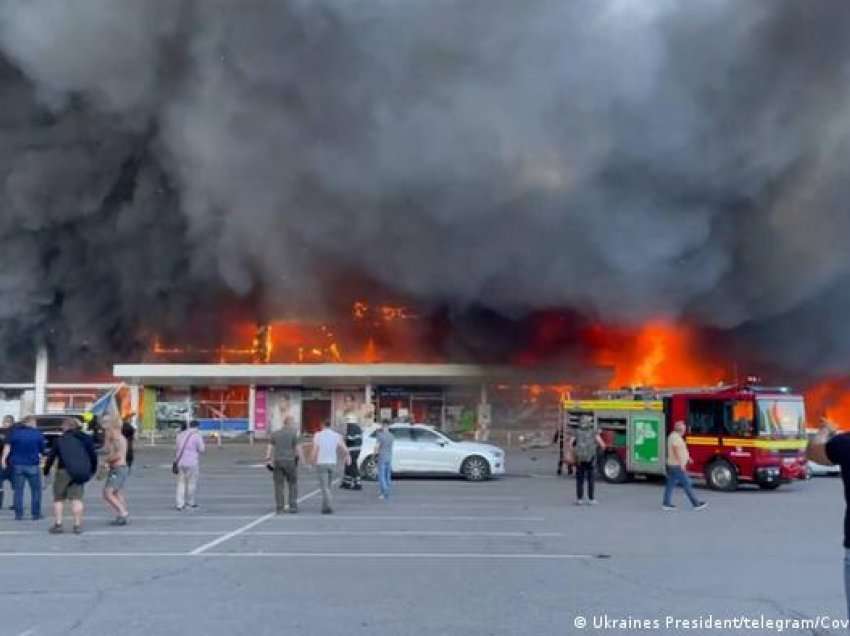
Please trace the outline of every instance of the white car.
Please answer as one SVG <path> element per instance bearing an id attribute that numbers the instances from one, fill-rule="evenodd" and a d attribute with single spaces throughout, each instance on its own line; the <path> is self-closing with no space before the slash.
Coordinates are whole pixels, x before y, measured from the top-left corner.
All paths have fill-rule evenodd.
<path id="1" fill-rule="evenodd" d="M 390 425 L 389 429 L 394 437 L 392 461 L 392 473 L 397 474 L 446 474 L 459 475 L 470 481 L 482 481 L 505 472 L 505 453 L 501 448 L 488 444 L 460 440 L 426 425 L 401 423 Z M 380 426 L 372 426 L 365 430 L 363 442 L 358 462 L 361 474 L 366 479 L 375 480 L 377 476 L 376 437 Z"/>
<path id="2" fill-rule="evenodd" d="M 809 477 L 818 476 L 836 476 L 841 474 L 840 466 L 836 465 L 825 465 L 819 464 L 810 460 L 807 463 L 807 472 Z"/>

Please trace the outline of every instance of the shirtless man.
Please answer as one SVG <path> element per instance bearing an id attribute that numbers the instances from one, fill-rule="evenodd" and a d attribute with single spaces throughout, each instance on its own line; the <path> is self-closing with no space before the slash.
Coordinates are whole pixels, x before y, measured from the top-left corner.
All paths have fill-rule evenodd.
<path id="1" fill-rule="evenodd" d="M 127 449 L 127 441 L 121 431 L 121 424 L 108 416 L 104 416 L 103 423 L 105 434 L 105 443 L 106 455 L 104 460 L 109 469 L 103 492 L 103 497 L 107 504 L 116 514 L 116 518 L 110 524 L 116 526 L 127 526 L 129 516 L 124 491 L 129 471 L 126 459 Z"/>

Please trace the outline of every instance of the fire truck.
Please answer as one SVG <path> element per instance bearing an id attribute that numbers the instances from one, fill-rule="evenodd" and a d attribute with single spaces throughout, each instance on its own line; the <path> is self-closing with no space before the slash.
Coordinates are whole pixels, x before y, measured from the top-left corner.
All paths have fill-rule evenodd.
<path id="1" fill-rule="evenodd" d="M 686 440 L 693 462 L 686 468 L 691 476 L 703 479 L 711 489 L 734 492 L 740 483 L 752 483 L 771 491 L 781 484 L 806 477 L 805 447 L 807 443 L 804 400 L 802 396 L 790 393 L 787 388 L 774 388 L 744 385 L 714 387 L 659 390 L 635 389 L 602 393 L 589 400 L 564 399 L 562 403 L 562 426 L 567 437 L 583 415 L 592 415 L 607 447 L 600 455 L 599 467 L 603 479 L 612 483 L 623 483 L 638 475 L 649 478 L 664 476 L 666 471 L 666 437 L 678 420 L 686 423 Z"/>

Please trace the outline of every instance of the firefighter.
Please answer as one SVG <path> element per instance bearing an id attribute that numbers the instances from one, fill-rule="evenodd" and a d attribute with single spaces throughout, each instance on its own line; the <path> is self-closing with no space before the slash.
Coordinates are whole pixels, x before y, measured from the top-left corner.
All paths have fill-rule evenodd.
<path id="1" fill-rule="evenodd" d="M 358 460 L 362 444 L 363 435 L 361 426 L 357 422 L 356 416 L 351 414 L 346 417 L 346 424 L 345 443 L 351 460 L 346 466 L 341 488 L 355 490 L 362 490 L 358 465 Z"/>

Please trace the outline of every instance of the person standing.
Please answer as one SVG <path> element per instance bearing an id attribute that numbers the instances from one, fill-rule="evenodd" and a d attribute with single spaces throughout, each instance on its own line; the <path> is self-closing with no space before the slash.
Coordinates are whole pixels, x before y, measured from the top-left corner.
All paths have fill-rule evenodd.
<path id="1" fill-rule="evenodd" d="M 73 534 L 82 534 L 83 507 L 84 486 L 96 472 L 98 462 L 93 439 L 79 429 L 79 422 L 74 418 L 65 418 L 62 422 L 62 434 L 54 443 L 48 455 L 43 471 L 44 477 L 48 476 L 54 462 L 58 462 L 53 483 L 53 497 L 54 525 L 48 530 L 52 534 L 59 534 L 63 532 L 64 501 L 70 500 L 73 519 Z"/>
<path id="2" fill-rule="evenodd" d="M 104 461 L 109 469 L 103 491 L 103 498 L 111 510 L 117 515 L 110 525 L 119 526 L 127 526 L 129 519 L 129 514 L 126 499 L 124 493 L 129 472 L 126 460 L 127 442 L 121 432 L 121 424 L 108 416 L 104 416 L 103 422 L 105 433 L 105 442 L 106 454 Z"/>
<path id="3" fill-rule="evenodd" d="M 318 478 L 322 496 L 322 514 L 329 514 L 333 513 L 331 491 L 334 472 L 339 456 L 343 455 L 347 466 L 351 461 L 342 436 L 331 428 L 331 423 L 328 419 L 324 424 L 323 430 L 313 436 L 312 455 L 311 459 L 318 472 Z"/>
<path id="4" fill-rule="evenodd" d="M 357 422 L 356 416 L 352 415 L 346 417 L 347 423 L 346 428 L 345 443 L 350 460 L 346 466 L 344 475 L 341 487 L 345 489 L 358 490 L 362 490 L 358 465 L 358 461 L 362 445 L 363 435 L 362 427 Z"/>
<path id="5" fill-rule="evenodd" d="M 177 485 L 176 494 L 176 510 L 183 511 L 187 506 L 194 509 L 198 507 L 196 501 L 196 493 L 200 469 L 200 455 L 205 452 L 205 445 L 199 430 L 199 421 L 191 420 L 187 428 L 177 435 L 176 444 Z"/>
<path id="6" fill-rule="evenodd" d="M 389 419 L 383 419 L 381 428 L 376 435 L 377 446 L 376 450 L 379 488 L 379 499 L 388 499 L 390 495 L 392 476 L 392 460 L 394 437 L 389 429 Z"/>
<path id="7" fill-rule="evenodd" d="M 684 422 L 680 420 L 675 422 L 674 426 L 667 439 L 667 456 L 666 481 L 662 508 L 666 511 L 676 511 L 676 506 L 672 504 L 672 494 L 674 489 L 678 484 L 682 487 L 695 510 L 701 510 L 707 507 L 707 503 L 698 499 L 694 493 L 691 481 L 686 471 L 691 460 L 684 437 L 686 426 Z"/>
<path id="8" fill-rule="evenodd" d="M 298 438 L 298 434 L 294 426 L 294 419 L 290 416 L 285 416 L 282 428 L 271 433 L 267 447 L 266 458 L 266 464 L 272 471 L 276 509 L 276 514 L 289 513 L 297 513 L 298 499 L 298 470 L 299 460 L 303 461 L 303 450 Z"/>
<path id="9" fill-rule="evenodd" d="M 13 480 L 11 466 L 4 468 L 0 468 L 0 510 L 2 510 L 4 501 L 5 489 L 6 482 L 8 482 L 10 491 L 10 500 L 13 499 Z M 2 420 L 2 424 L 0 424 L 0 457 L 2 457 L 7 438 L 11 431 L 14 424 L 14 418 L 10 415 L 5 415 Z M 12 510 L 15 507 L 11 506 Z"/>
<path id="10" fill-rule="evenodd" d="M 809 441 L 806 451 L 806 458 L 822 465 L 837 465 L 841 467 L 841 474 L 843 485 L 845 504 L 843 547 L 845 552 L 843 561 L 845 592 L 848 616 L 850 618 L 850 433 L 844 433 L 836 434 L 831 422 L 822 417 L 821 427 L 816 435 Z"/>
<path id="11" fill-rule="evenodd" d="M 41 474 L 39 470 L 40 456 L 46 453 L 47 443 L 43 434 L 36 428 L 37 422 L 35 417 L 31 415 L 24 418 L 23 425 L 12 429 L 7 439 L 0 462 L 2 469 L 7 470 L 11 467 L 13 481 L 15 520 L 23 520 L 23 502 L 25 485 L 28 484 L 31 492 L 31 514 L 33 520 L 41 519 Z"/>
<path id="12" fill-rule="evenodd" d="M 577 466 L 576 471 L 576 505 L 593 505 L 597 503 L 594 492 L 595 470 L 595 461 L 599 451 L 605 449 L 605 444 L 599 433 L 593 415 L 585 414 L 580 417 L 578 426 L 575 432 L 575 437 L 571 441 Z M 584 490 L 585 480 L 587 484 L 588 499 L 584 500 Z"/>

